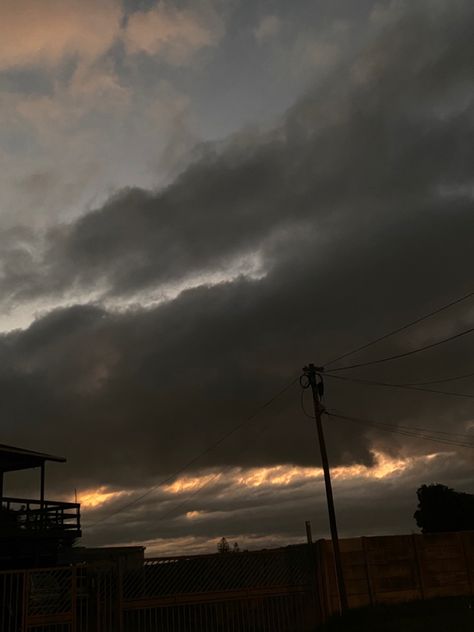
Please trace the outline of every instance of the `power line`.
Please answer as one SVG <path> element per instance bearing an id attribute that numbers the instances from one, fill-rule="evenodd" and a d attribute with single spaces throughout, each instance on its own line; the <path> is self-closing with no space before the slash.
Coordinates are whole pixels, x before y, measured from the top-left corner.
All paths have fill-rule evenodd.
<path id="1" fill-rule="evenodd" d="M 163 515 L 158 518 L 160 522 L 168 518 L 176 513 L 190 502 L 193 498 L 199 494 L 206 488 L 224 472 L 218 470 L 204 482 L 204 484 L 191 494 L 187 497 L 180 503 L 167 512 Z M 243 450 L 244 452 L 250 447 L 248 443 Z M 263 430 L 266 430 L 267 426 L 265 424 Z"/>
<path id="2" fill-rule="evenodd" d="M 401 424 L 391 424 L 384 422 L 372 422 L 380 424 L 410 432 L 418 432 L 430 434 L 439 434 L 444 435 L 450 438 L 454 441 L 460 441 L 455 437 L 459 437 L 462 439 L 468 439 L 467 443 L 470 443 L 471 438 L 474 442 L 474 434 L 466 434 L 460 433 L 450 432 L 428 428 L 423 428 L 416 426 L 405 426 Z M 332 413 L 336 414 L 338 412 L 333 409 Z M 461 440 L 461 443 L 465 443 L 465 442 Z"/>
<path id="3" fill-rule="evenodd" d="M 412 321 L 381 336 L 377 338 L 373 339 L 359 347 L 338 356 L 325 363 L 326 367 L 327 366 L 343 359 L 349 356 L 359 352 L 371 346 L 403 331 L 417 324 L 430 317 L 440 313 L 445 310 L 469 299 L 474 296 L 474 291 L 472 291 L 467 294 L 444 305 Z"/>
<path id="4" fill-rule="evenodd" d="M 218 471 L 206 480 L 204 484 L 191 494 L 185 498 L 182 502 L 175 506 L 169 511 L 163 515 L 158 517 L 158 519 L 160 522 L 168 518 L 174 514 L 179 512 L 179 510 L 185 506 L 196 496 L 200 493 L 222 474 L 222 471 Z"/>
<path id="5" fill-rule="evenodd" d="M 470 334 L 474 331 L 474 327 L 464 330 L 446 338 L 437 341 L 405 352 L 370 361 L 339 367 L 330 370 L 333 372 L 364 367 L 402 358 L 436 347 L 440 345 Z"/>
<path id="6" fill-rule="evenodd" d="M 413 430 L 406 426 L 394 425 L 383 422 L 378 422 L 340 414 L 335 412 L 325 411 L 328 416 L 364 425 L 372 426 L 385 431 L 394 433 L 413 438 L 417 438 L 456 447 L 464 447 L 474 449 L 474 443 L 457 441 L 435 437 L 429 434 Z M 428 433 L 432 431 L 426 430 Z"/>
<path id="7" fill-rule="evenodd" d="M 474 372 L 469 372 L 471 373 L 467 373 L 459 375 L 447 377 L 435 380 L 424 381 L 420 381 L 407 383 L 403 383 L 403 386 L 418 386 L 425 385 L 436 384 L 455 381 L 463 379 L 474 376 Z"/>
<path id="8" fill-rule="evenodd" d="M 163 479 L 158 483 L 152 486 L 146 491 L 128 503 L 111 512 L 102 518 L 88 525 L 89 529 L 101 524 L 112 517 L 128 509 L 141 501 L 158 488 L 169 483 L 193 465 L 220 445 L 227 439 L 248 424 L 264 410 L 292 387 L 299 379 L 299 375 L 280 390 L 263 404 L 253 413 L 222 436 L 197 455 L 191 459 L 184 465 L 173 473 Z"/>
<path id="9" fill-rule="evenodd" d="M 474 394 L 461 393 L 457 393 L 435 389 L 423 388 L 406 384 L 393 383 L 389 383 L 378 381 L 346 376 L 335 375 L 331 373 L 323 373 L 324 377 L 326 377 L 344 381 L 368 385 L 373 385 L 388 388 L 393 388 L 427 393 L 438 394 L 455 397 L 474 399 Z"/>
<path id="10" fill-rule="evenodd" d="M 459 437 L 462 439 L 474 440 L 474 433 L 470 434 L 451 432 L 433 429 L 422 428 L 414 426 L 406 426 L 405 428 L 409 431 L 418 431 L 439 434 L 454 438 Z M 354 382 L 361 382 L 365 384 L 374 384 L 384 386 L 396 386 L 377 382 L 371 382 L 364 380 L 360 380 L 339 376 L 333 376 L 327 373 L 327 377 L 333 377 L 337 379 Z M 301 401 L 302 410 L 306 417 L 313 419 L 315 417 L 311 415 L 305 410 L 303 401 Z M 402 428 L 403 426 L 398 425 L 398 427 Z"/>

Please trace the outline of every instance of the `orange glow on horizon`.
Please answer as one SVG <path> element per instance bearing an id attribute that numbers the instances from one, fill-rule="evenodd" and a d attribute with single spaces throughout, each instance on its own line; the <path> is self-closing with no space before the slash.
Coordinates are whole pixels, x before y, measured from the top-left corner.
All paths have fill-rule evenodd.
<path id="1" fill-rule="evenodd" d="M 374 451 L 375 465 L 371 467 L 360 464 L 332 468 L 331 475 L 336 480 L 349 480 L 357 478 L 380 479 L 395 475 L 401 474 L 417 462 L 434 458 L 438 454 L 431 454 L 420 457 L 411 457 L 394 459 L 383 453 Z M 324 477 L 322 468 L 279 465 L 270 467 L 253 468 L 238 476 L 235 481 L 237 484 L 249 487 L 259 487 L 263 485 L 276 486 L 286 486 L 294 482 L 309 479 L 318 479 Z"/>
<path id="2" fill-rule="evenodd" d="M 227 472 L 211 473 L 200 476 L 188 477 L 184 476 L 167 485 L 160 487 L 161 491 L 173 495 L 184 494 L 197 491 L 213 482 L 223 481 L 227 488 L 238 487 L 254 488 L 275 487 L 283 488 L 295 483 L 303 483 L 309 480 L 319 480 L 323 478 L 322 468 L 287 465 L 278 465 L 274 466 L 250 468 L 235 468 Z M 400 475 L 419 463 L 428 462 L 437 457 L 439 453 L 433 453 L 417 457 L 393 458 L 382 452 L 374 451 L 375 464 L 371 467 L 360 464 L 332 468 L 331 473 L 333 479 L 337 481 L 347 481 L 359 479 L 379 480 Z M 84 508 L 91 509 L 98 508 L 119 497 L 129 493 L 125 491 L 109 491 L 105 485 L 94 489 L 89 489 L 79 494 L 78 500 Z M 200 511 L 190 511 L 185 515 L 189 519 L 196 519 L 204 512 Z"/>

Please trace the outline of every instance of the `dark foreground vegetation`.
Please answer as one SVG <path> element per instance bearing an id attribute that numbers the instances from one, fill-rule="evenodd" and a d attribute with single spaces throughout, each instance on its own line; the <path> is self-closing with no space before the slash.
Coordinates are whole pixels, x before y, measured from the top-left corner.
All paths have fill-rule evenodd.
<path id="1" fill-rule="evenodd" d="M 320 632 L 450 632 L 474 632 L 474 598 L 458 597 L 460 598 L 447 598 L 415 602 L 390 606 L 380 606 L 373 608 L 365 608 L 352 611 L 342 618 L 333 619 L 320 629 Z"/>

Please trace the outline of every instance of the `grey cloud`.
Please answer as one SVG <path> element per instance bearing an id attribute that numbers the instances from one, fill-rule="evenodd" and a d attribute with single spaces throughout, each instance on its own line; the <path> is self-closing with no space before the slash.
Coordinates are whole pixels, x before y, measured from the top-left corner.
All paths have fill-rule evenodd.
<path id="1" fill-rule="evenodd" d="M 104 285 L 107 297 L 125 299 L 139 290 L 225 266 L 237 257 L 259 249 L 263 257 L 267 275 L 257 281 L 247 278 L 185 291 L 174 300 L 153 308 L 110 312 L 99 304 L 54 311 L 24 329 L 0 337 L 0 413 L 7 422 L 3 440 L 67 454 L 71 461 L 51 482 L 60 491 L 103 484 L 131 490 L 144 487 L 171 473 L 252 412 L 307 362 L 327 359 L 472 289 L 474 218 L 468 188 L 472 158 L 472 95 L 466 90 L 467 61 L 472 55 L 472 8 L 470 2 L 436 3 L 444 10 L 431 12 L 429 3 L 418 3 L 398 16 L 364 54 L 297 104 L 272 133 L 240 135 L 219 146 L 212 146 L 163 191 L 126 190 L 74 223 L 50 230 L 43 260 L 14 247 L 5 257 L 2 286 L 20 301 L 27 297 L 59 297 L 74 287 L 79 294 Z M 297 386 L 252 424 L 196 464 L 195 468 L 291 463 L 316 464 L 314 429 L 301 413 Z M 474 413 L 471 400 L 369 388 L 327 380 L 327 405 L 351 414 L 388 421 L 464 432 Z M 340 423 L 327 424 L 332 463 L 372 463 L 371 448 L 379 447 L 395 455 L 428 451 L 426 444 Z M 472 341 L 465 340 L 362 375 L 397 381 L 435 377 L 472 369 Z M 470 323 L 466 306 L 374 349 L 367 357 L 404 350 Z M 152 513 L 139 533 L 152 535 Z M 407 488 L 394 491 L 400 507 Z M 343 513 L 355 505 L 347 498 Z"/>
<path id="2" fill-rule="evenodd" d="M 449 7 L 443 3 L 431 11 L 423 1 L 396 18 L 357 59 L 334 72 L 314 94 L 309 95 L 288 112 L 280 128 L 270 133 L 238 137 L 222 147 L 212 145 L 165 190 L 153 192 L 136 189 L 123 191 L 98 210 L 50 234 L 42 268 L 23 286 L 16 286 L 17 295 L 60 292 L 74 284 L 86 291 L 99 282 L 99 288 L 118 296 L 135 293 L 142 288 L 155 288 L 163 283 L 183 280 L 190 275 L 228 266 L 232 260 L 256 250 L 264 251 L 280 231 L 290 232 L 309 223 L 324 231 L 323 221 L 340 222 L 344 227 L 362 222 L 391 222 L 394 214 L 404 214 L 409 222 L 414 212 L 427 211 L 443 202 L 438 191 L 465 187 L 471 176 L 469 166 L 472 162 L 472 95 L 467 82 L 472 51 L 472 7 L 461 1 Z"/>
<path id="3" fill-rule="evenodd" d="M 35 445 L 47 434 L 51 451 L 68 452 L 71 459 L 64 485 L 91 486 L 100 483 L 134 487 L 174 471 L 253 411 L 307 361 L 325 359 L 414 315 L 410 305 L 425 305 L 441 292 L 444 300 L 468 288 L 471 243 L 467 209 L 460 209 L 457 224 L 451 216 L 430 214 L 431 232 L 426 233 L 426 222 L 393 222 L 383 231 L 346 235 L 317 251 L 312 234 L 298 244 L 299 251 L 280 249 L 280 261 L 263 280 L 244 280 L 186 291 L 173 301 L 153 309 L 111 314 L 98 307 L 77 307 L 51 313 L 25 330 L 2 337 L 1 408 L 4 417 L 10 419 L 10 441 Z M 299 394 L 297 386 L 280 401 L 196 466 L 287 463 L 315 463 L 314 433 L 299 409 Z M 391 422 L 442 428 L 462 432 L 473 414 L 471 400 L 383 390 L 327 380 L 327 405 L 349 413 Z M 461 340 L 445 350 L 440 348 L 374 373 L 388 380 L 409 381 L 469 370 L 472 366 L 470 345 Z M 328 424 L 328 439 L 334 463 L 371 462 L 369 448 L 376 443 L 391 451 L 428 449 L 423 444 L 377 435 L 369 428 Z M 455 311 L 417 331 L 423 341 L 464 325 L 465 313 Z M 411 335 L 381 346 L 371 354 L 392 353 L 418 343 Z M 445 247 L 452 242 L 449 267 L 437 255 L 441 243 Z M 451 265 L 462 271 L 453 285 Z M 426 258 L 420 261 L 420 248 Z M 82 467 L 87 454 L 87 468 Z"/>

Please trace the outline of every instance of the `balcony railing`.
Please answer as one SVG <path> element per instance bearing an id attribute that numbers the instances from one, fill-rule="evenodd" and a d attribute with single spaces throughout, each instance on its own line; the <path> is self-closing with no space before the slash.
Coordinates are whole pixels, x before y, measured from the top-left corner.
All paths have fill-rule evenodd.
<path id="1" fill-rule="evenodd" d="M 47 500 L 43 501 L 20 498 L 3 497 L 1 501 L 0 516 L 0 537 L 39 535 L 48 535 L 60 537 L 80 537 L 81 533 L 80 520 L 80 504 Z"/>

